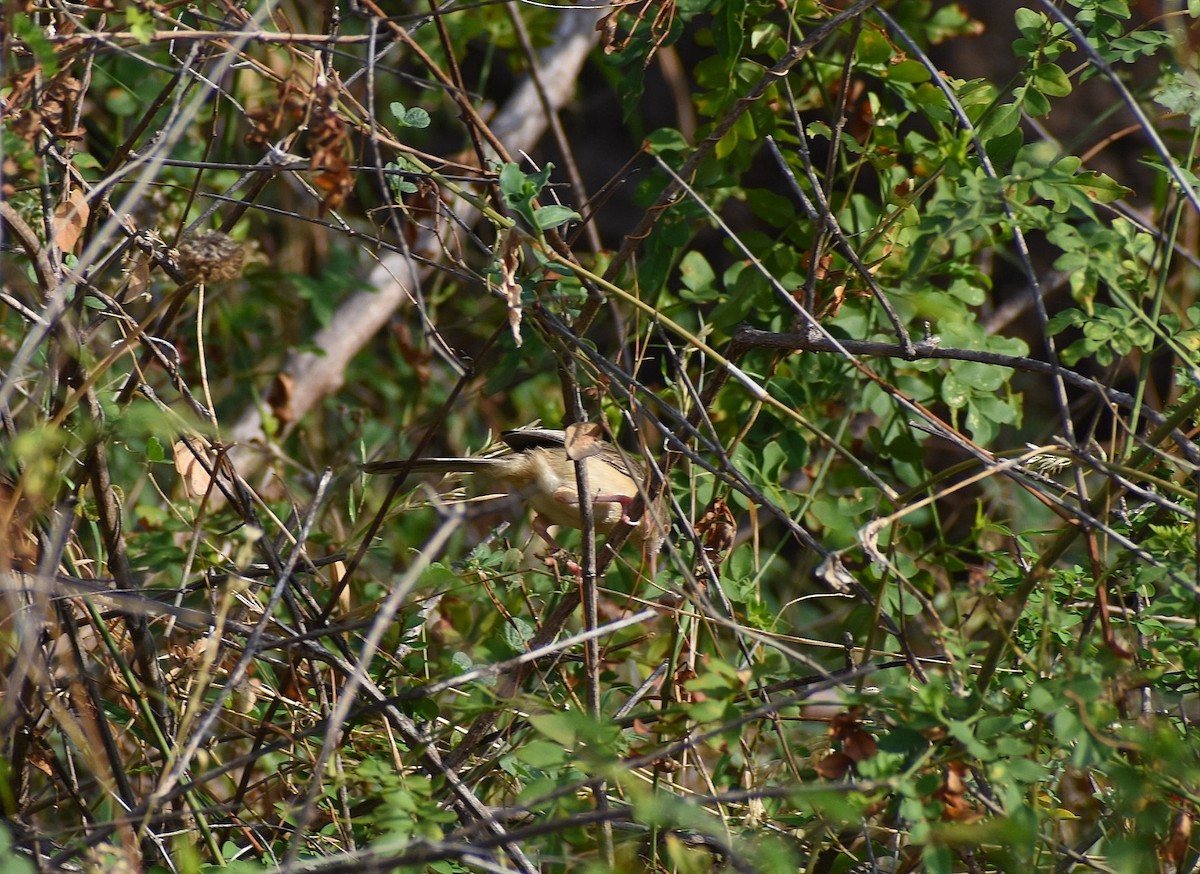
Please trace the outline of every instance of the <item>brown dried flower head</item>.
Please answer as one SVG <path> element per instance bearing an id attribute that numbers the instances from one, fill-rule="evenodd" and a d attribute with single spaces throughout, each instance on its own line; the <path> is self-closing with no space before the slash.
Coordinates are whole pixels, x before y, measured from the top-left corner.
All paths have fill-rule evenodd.
<path id="1" fill-rule="evenodd" d="M 206 282 L 220 282 L 234 279 L 241 275 L 244 264 L 245 254 L 244 246 L 220 231 L 206 231 L 193 234 L 184 238 L 177 248 L 179 266 L 186 275 L 196 277 Z"/>

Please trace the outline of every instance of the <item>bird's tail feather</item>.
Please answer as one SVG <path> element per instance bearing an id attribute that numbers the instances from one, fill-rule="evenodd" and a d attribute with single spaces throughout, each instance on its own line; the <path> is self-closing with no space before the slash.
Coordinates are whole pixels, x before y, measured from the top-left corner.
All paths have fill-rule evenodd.
<path id="1" fill-rule="evenodd" d="M 447 473 L 459 472 L 466 473 L 491 470 L 499 463 L 499 459 L 482 457 L 476 458 L 427 458 L 419 459 L 412 464 L 409 472 L 416 473 L 436 472 Z M 407 466 L 407 460 L 389 460 L 364 464 L 361 469 L 367 473 L 376 474 L 399 473 Z"/>

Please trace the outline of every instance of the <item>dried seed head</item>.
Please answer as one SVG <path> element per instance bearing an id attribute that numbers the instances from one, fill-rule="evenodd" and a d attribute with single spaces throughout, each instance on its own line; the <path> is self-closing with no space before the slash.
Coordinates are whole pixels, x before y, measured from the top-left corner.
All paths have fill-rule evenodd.
<path id="1" fill-rule="evenodd" d="M 244 265 L 245 253 L 244 246 L 220 231 L 207 231 L 190 235 L 182 240 L 178 247 L 179 264 L 186 276 L 195 276 L 206 282 L 221 282 L 240 277 Z"/>

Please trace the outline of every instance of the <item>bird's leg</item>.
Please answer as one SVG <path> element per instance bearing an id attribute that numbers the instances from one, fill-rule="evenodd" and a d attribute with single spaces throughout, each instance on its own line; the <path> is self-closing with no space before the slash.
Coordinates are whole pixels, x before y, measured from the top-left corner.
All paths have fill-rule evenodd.
<path id="1" fill-rule="evenodd" d="M 630 518 L 628 514 L 629 508 L 637 496 L 620 495 L 614 494 L 612 495 L 598 495 L 593 498 L 593 505 L 601 503 L 615 503 L 621 506 L 621 517 L 619 521 L 635 527 L 639 522 Z"/>
<path id="2" fill-rule="evenodd" d="M 565 548 L 561 546 L 549 531 L 549 527 L 550 523 L 541 515 L 535 514 L 531 524 L 533 530 L 537 536 L 558 552 L 566 552 Z"/>
<path id="3" fill-rule="evenodd" d="M 545 559 L 547 564 L 556 564 L 560 558 L 565 558 L 565 565 L 568 571 L 574 575 L 577 579 L 582 580 L 582 567 L 571 557 L 569 552 L 555 540 L 549 531 L 549 524 L 545 518 L 540 515 L 534 515 L 531 525 L 536 535 L 550 546 L 552 551 Z"/>
<path id="4" fill-rule="evenodd" d="M 620 521 L 636 527 L 637 522 L 629 518 L 628 510 L 634 499 L 634 496 L 615 494 L 599 494 L 592 497 L 593 506 L 604 503 L 614 503 L 620 505 L 622 512 Z M 571 489 L 563 488 L 555 492 L 554 497 L 557 501 L 569 506 L 577 506 L 579 502 L 577 491 Z"/>

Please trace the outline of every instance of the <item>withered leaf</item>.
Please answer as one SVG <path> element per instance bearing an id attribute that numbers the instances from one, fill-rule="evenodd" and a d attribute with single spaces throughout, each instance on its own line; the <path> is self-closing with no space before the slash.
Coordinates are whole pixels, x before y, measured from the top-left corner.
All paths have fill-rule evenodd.
<path id="1" fill-rule="evenodd" d="M 65 253 L 72 252 L 89 219 L 90 211 L 83 190 L 77 188 L 72 190 L 68 198 L 57 206 L 54 219 L 55 241 L 60 250 Z"/>

